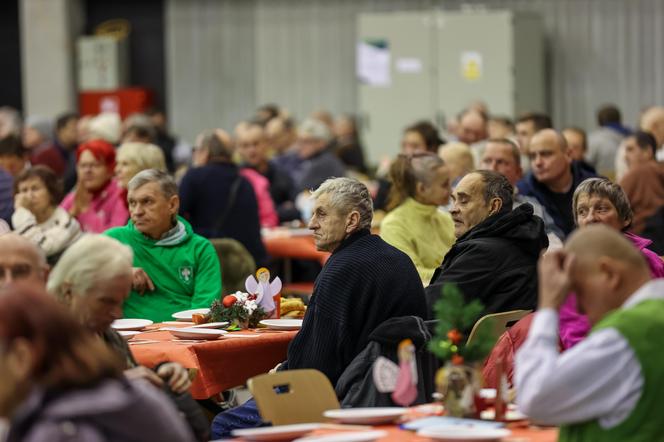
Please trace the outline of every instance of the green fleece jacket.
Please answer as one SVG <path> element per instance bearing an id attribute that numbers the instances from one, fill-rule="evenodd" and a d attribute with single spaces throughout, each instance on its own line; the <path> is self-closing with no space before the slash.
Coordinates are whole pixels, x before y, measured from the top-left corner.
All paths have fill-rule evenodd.
<path id="1" fill-rule="evenodd" d="M 148 238 L 136 229 L 130 219 L 127 226 L 108 229 L 105 234 L 132 248 L 134 255 L 133 265 L 143 269 L 151 279 L 155 286 L 155 291 L 147 291 L 142 295 L 132 290 L 124 305 L 124 317 L 149 319 L 159 323 L 170 319 L 173 313 L 188 309 L 209 307 L 212 302 L 219 298 L 222 289 L 220 265 L 213 246 L 207 239 L 194 233 L 189 223 L 178 216 L 178 224 L 160 240 Z"/>

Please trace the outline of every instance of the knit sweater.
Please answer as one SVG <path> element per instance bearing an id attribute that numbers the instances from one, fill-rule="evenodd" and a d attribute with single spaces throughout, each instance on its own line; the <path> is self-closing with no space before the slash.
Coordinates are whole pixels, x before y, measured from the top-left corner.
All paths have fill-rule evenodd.
<path id="1" fill-rule="evenodd" d="M 40 224 L 37 223 L 34 214 L 27 209 L 22 207 L 18 207 L 12 216 L 12 223 L 16 232 L 35 243 L 42 249 L 47 256 L 52 256 L 61 252 L 76 241 L 81 235 L 81 228 L 77 221 L 69 215 L 69 213 L 60 207 L 57 206 L 50 218 Z"/>
<path id="2" fill-rule="evenodd" d="M 387 214 L 382 222 L 380 235 L 385 241 L 407 254 L 413 262 L 424 284 L 428 285 L 435 270 L 441 263 L 445 255 L 455 241 L 454 224 L 450 214 L 439 210 L 436 206 L 422 204 L 411 198 L 407 198 L 402 204 Z"/>
<path id="3" fill-rule="evenodd" d="M 290 369 L 313 368 L 322 371 L 334 386 L 348 364 L 369 344 L 369 336 L 376 327 L 390 318 L 412 315 L 422 317 L 427 313 L 422 284 L 416 270 L 408 256 L 365 229 L 351 235 L 333 252 L 314 283 L 314 291 L 300 331 L 289 346 L 286 367 Z"/>
<path id="4" fill-rule="evenodd" d="M 136 229 L 130 220 L 127 226 L 110 229 L 105 234 L 132 248 L 134 255 L 133 265 L 143 269 L 151 279 L 155 286 L 155 291 L 147 291 L 142 295 L 132 290 L 124 305 L 124 318 L 142 318 L 160 322 L 171 319 L 173 313 L 188 309 L 209 307 L 211 303 L 219 297 L 221 292 L 221 276 L 218 258 L 212 245 L 207 239 L 193 233 L 190 225 L 183 219 L 178 216 L 178 225 L 172 234 L 160 240 L 150 239 Z"/>

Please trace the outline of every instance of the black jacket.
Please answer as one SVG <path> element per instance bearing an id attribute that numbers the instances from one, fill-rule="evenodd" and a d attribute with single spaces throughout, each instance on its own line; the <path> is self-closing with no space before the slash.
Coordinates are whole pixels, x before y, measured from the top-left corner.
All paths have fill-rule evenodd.
<path id="1" fill-rule="evenodd" d="M 537 301 L 537 262 L 541 251 L 548 246 L 548 240 L 545 233 L 542 219 L 533 215 L 533 207 L 529 204 L 525 203 L 511 211 L 499 213 L 491 216 L 461 236 L 445 256 L 442 264 L 433 275 L 431 283 L 425 290 L 430 317 L 433 317 L 433 305 L 440 297 L 442 288 L 445 283 L 455 283 L 468 301 L 479 299 L 485 307 L 484 314 L 508 311 L 518 309 L 535 309 Z"/>

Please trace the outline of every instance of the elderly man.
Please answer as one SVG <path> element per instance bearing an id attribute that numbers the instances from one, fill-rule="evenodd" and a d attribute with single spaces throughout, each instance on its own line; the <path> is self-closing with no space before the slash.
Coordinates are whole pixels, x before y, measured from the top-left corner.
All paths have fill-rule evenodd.
<path id="1" fill-rule="evenodd" d="M 561 240 L 564 236 L 544 207 L 533 197 L 519 194 L 516 188 L 517 182 L 522 178 L 523 174 L 520 163 L 521 159 L 520 152 L 517 144 L 510 139 L 506 138 L 488 139 L 482 158 L 480 169 L 485 170 L 492 170 L 501 174 L 506 178 L 515 189 L 513 201 L 513 209 L 524 203 L 529 203 L 533 208 L 534 214 L 542 218 L 545 224 L 545 231 L 552 247 L 555 243 L 555 248 L 563 246 Z"/>
<path id="2" fill-rule="evenodd" d="M 134 264 L 131 293 L 124 305 L 124 317 L 143 318 L 159 322 L 170 319 L 173 313 L 183 310 L 207 307 L 221 295 L 221 280 L 219 263 L 214 249 L 208 240 L 194 233 L 190 225 L 182 218 L 178 217 L 179 199 L 175 182 L 167 173 L 149 168 L 139 173 L 129 181 L 127 199 L 131 219 L 126 226 L 109 229 L 105 234 L 129 246 L 134 252 Z"/>
<path id="3" fill-rule="evenodd" d="M 293 181 L 287 172 L 283 170 L 273 161 L 269 160 L 267 155 L 268 145 L 264 128 L 256 123 L 248 123 L 244 129 L 237 134 L 237 151 L 242 161 L 241 166 L 251 169 L 259 173 L 269 181 L 269 189 L 270 195 L 276 207 L 280 223 L 299 219 L 300 215 L 294 204 L 295 190 Z"/>
<path id="4" fill-rule="evenodd" d="M 180 196 L 182 203 L 180 209 L 181 214 L 190 221 L 194 230 L 199 234 L 209 238 L 230 237 L 242 243 L 251 254 L 258 266 L 267 265 L 267 254 L 260 236 L 259 208 L 255 191 L 248 179 L 240 174 L 238 168 L 232 161 L 233 152 L 230 139 L 226 134 L 223 140 L 215 130 L 206 130 L 198 136 L 194 156 L 194 167 L 183 177 L 180 188 Z"/>
<path id="5" fill-rule="evenodd" d="M 439 298 L 444 284 L 455 283 L 468 300 L 478 299 L 484 306 L 484 314 L 508 311 L 518 309 L 534 309 L 537 299 L 537 281 L 535 271 L 539 255 L 548 245 L 542 219 L 533 215 L 533 207 L 526 203 L 513 209 L 513 188 L 504 176 L 493 171 L 482 170 L 468 173 L 459 183 L 452 193 L 453 207 L 451 213 L 455 226 L 456 242 L 444 257 L 442 265 L 436 270 L 426 291 L 427 301 L 431 311 Z"/>
<path id="6" fill-rule="evenodd" d="M 650 270 L 641 253 L 618 232 L 604 225 L 584 227 L 571 235 L 564 249 L 544 255 L 539 265 L 539 309 L 534 318 L 526 341 L 516 355 L 516 384 L 520 409 L 535 421 L 561 426 L 559 441 L 661 441 L 664 425 L 658 405 L 664 388 L 664 363 L 658 338 L 664 334 L 664 281 L 651 279 Z M 576 292 L 580 309 L 586 313 L 593 329 L 587 338 L 561 355 L 558 351 L 558 309 L 570 291 Z"/>
<path id="7" fill-rule="evenodd" d="M 565 138 L 558 132 L 552 129 L 545 129 L 536 133 L 530 142 L 529 155 L 532 170 L 517 184 L 519 192 L 524 195 L 535 197 L 552 217 L 555 223 L 566 236 L 574 229 L 574 220 L 572 212 L 572 197 L 575 189 L 585 179 L 597 176 L 591 172 L 580 167 L 570 157 Z"/>
<path id="8" fill-rule="evenodd" d="M 191 427 L 199 440 L 207 440 L 208 433 L 206 420 L 187 391 L 191 385 L 187 370 L 178 363 L 166 362 L 158 365 L 154 371 L 137 364 L 125 340 L 111 328 L 112 321 L 122 317 L 122 306 L 132 287 L 132 250 L 115 240 L 101 235 L 87 235 L 69 248 L 63 255 L 49 277 L 47 288 L 49 292 L 65 305 L 79 322 L 92 333 L 99 335 L 125 362 L 125 376 L 131 379 L 142 378 L 159 388 L 163 389 L 172 397 L 180 411 L 184 412 Z"/>
<path id="9" fill-rule="evenodd" d="M 15 233 L 8 233 L 0 235 L 0 266 L 1 271 L 0 276 L 0 286 L 6 285 L 16 282 L 22 282 L 36 285 L 43 287 L 45 284 L 49 269 L 44 253 L 36 244 L 21 236 Z"/>
<path id="10" fill-rule="evenodd" d="M 326 125 L 321 121 L 314 119 L 307 119 L 298 127 L 298 141 L 299 155 L 302 160 L 301 168 L 296 176 L 294 177 L 295 181 L 296 192 L 306 191 L 317 188 L 327 179 L 333 177 L 340 177 L 345 175 L 345 168 L 343 164 L 327 147 L 332 138 L 332 134 Z"/>
<path id="11" fill-rule="evenodd" d="M 382 323 L 391 318 L 410 315 L 422 317 L 427 313 L 422 285 L 417 272 L 409 257 L 369 231 L 373 214 L 371 197 L 366 186 L 356 180 L 348 178 L 338 178 L 325 181 L 313 194 L 314 204 L 313 215 L 309 224 L 318 250 L 332 253 L 316 281 L 314 291 L 300 331 L 289 346 L 287 359 L 280 368 L 285 369 L 313 368 L 323 372 L 334 386 L 348 365 L 368 344 L 370 334 Z M 213 425 L 213 437 L 225 437 L 233 428 L 260 425 L 260 420 L 253 400 L 243 406 L 217 416 Z"/>

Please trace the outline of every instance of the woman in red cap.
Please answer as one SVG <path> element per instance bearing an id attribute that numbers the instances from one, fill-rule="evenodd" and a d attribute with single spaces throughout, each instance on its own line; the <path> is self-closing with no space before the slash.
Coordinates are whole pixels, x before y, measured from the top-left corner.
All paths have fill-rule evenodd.
<path id="1" fill-rule="evenodd" d="M 100 233 L 112 227 L 125 225 L 129 215 L 124 199 L 124 192 L 113 179 L 115 163 L 115 147 L 106 141 L 95 139 L 81 144 L 77 150 L 77 187 L 65 197 L 61 205 L 65 209 L 78 220 L 83 230 L 87 232 Z"/>

